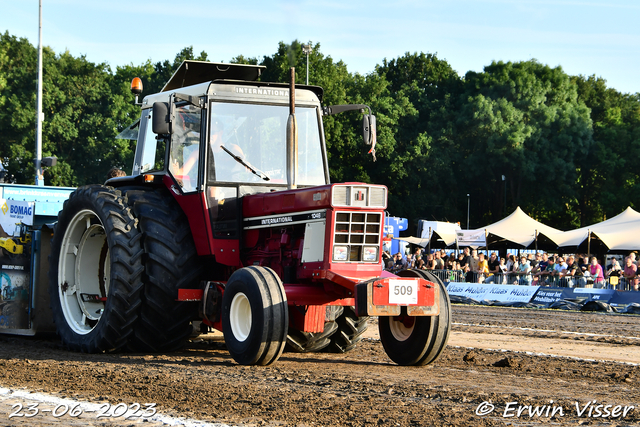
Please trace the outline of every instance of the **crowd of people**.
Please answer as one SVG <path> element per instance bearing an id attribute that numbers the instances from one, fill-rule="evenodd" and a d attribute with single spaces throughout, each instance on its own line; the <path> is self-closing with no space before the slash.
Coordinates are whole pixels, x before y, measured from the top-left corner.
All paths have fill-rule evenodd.
<path id="1" fill-rule="evenodd" d="M 496 252 L 480 253 L 475 249 L 465 248 L 459 253 L 436 250 L 429 253 L 419 246 L 414 252 L 404 255 L 399 252 L 393 255 L 385 251 L 383 257 L 386 270 L 393 271 L 408 269 L 417 269 L 432 270 L 444 280 L 504 284 L 514 284 L 538 286 L 571 287 L 587 287 L 602 288 L 607 286 L 639 291 L 640 274 L 636 252 L 632 252 L 625 257 L 622 265 L 614 256 L 606 267 L 594 256 L 589 257 L 585 253 L 565 256 L 540 252 L 518 255 L 507 253 L 505 257 L 500 257 Z"/>

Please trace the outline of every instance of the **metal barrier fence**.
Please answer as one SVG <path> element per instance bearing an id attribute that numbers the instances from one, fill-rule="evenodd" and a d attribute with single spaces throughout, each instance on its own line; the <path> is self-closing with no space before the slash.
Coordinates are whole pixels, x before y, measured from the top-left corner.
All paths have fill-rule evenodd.
<path id="1" fill-rule="evenodd" d="M 444 282 L 457 282 L 486 283 L 531 286 L 561 287 L 580 288 L 601 288 L 618 290 L 623 291 L 634 291 L 634 284 L 623 278 L 614 277 L 610 277 L 600 282 L 594 282 L 593 277 L 555 277 L 543 276 L 538 278 L 529 274 L 525 275 L 511 274 L 483 274 L 472 272 L 465 272 L 458 270 L 426 270 L 439 278 Z"/>

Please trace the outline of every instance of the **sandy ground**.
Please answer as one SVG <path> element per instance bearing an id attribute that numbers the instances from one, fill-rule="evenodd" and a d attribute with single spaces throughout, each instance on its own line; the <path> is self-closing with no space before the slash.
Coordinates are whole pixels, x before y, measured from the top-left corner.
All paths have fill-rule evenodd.
<path id="1" fill-rule="evenodd" d="M 453 333 L 442 357 L 429 367 L 400 367 L 390 362 L 376 336 L 375 319 L 366 337 L 355 350 L 346 354 L 310 353 L 285 353 L 277 363 L 268 367 L 240 367 L 230 358 L 219 337 L 211 336 L 194 340 L 181 352 L 154 355 L 125 353 L 94 355 L 72 353 L 64 350 L 57 340 L 0 336 L 0 387 L 12 390 L 26 390 L 78 401 L 115 406 L 119 404 L 152 403 L 164 414 L 229 425 L 360 426 L 501 426 L 558 425 L 623 426 L 640 424 L 640 328 L 640 316 L 484 307 L 453 306 Z M 81 421 L 67 415 L 56 418 L 50 413 L 41 413 L 29 419 L 8 416 L 18 408 L 9 406 L 19 400 L 15 395 L 0 401 L 0 425 L 32 426 L 49 425 L 161 425 L 168 422 L 109 418 L 96 420 L 93 413 Z M 39 409 L 55 409 L 54 404 L 40 403 Z"/>

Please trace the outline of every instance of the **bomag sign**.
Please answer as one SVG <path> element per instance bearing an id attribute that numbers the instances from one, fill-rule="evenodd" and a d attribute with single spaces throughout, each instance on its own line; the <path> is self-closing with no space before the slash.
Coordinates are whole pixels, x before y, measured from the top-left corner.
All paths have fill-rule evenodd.
<path id="1" fill-rule="evenodd" d="M 0 216 L 0 227 L 3 229 L 0 232 L 0 237 L 6 237 L 15 235 L 16 225 L 22 224 L 27 225 L 33 225 L 34 213 L 34 203 L 25 201 L 17 201 L 6 199 L 0 199 L 0 211 L 3 213 Z"/>
<path id="2" fill-rule="evenodd" d="M 25 232 L 23 225 L 33 226 L 34 214 L 34 202 L 18 201 L 0 198 L 0 318 L 0 329 L 26 329 L 30 327 L 28 314 L 29 304 L 31 238 Z"/>

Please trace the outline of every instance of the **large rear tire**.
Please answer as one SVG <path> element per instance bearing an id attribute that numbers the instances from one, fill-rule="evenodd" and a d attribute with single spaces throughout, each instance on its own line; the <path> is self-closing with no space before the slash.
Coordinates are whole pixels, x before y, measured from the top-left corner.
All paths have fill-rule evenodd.
<path id="1" fill-rule="evenodd" d="M 100 185 L 79 187 L 64 204 L 63 210 L 59 213 L 52 244 L 49 274 L 49 287 L 52 312 L 57 331 L 66 347 L 72 350 L 90 353 L 118 350 L 124 347 L 133 330 L 140 309 L 142 285 L 142 253 L 141 236 L 135 226 L 135 220 L 118 190 Z"/>
<path id="2" fill-rule="evenodd" d="M 420 270 L 405 270 L 397 274 L 402 277 L 418 277 L 431 281 L 439 287 L 440 293 L 439 301 L 440 305 L 440 314 L 436 316 L 413 316 L 379 317 L 379 329 L 380 339 L 389 358 L 399 365 L 409 366 L 413 365 L 420 366 L 429 364 L 435 361 L 445 349 L 448 339 L 451 326 L 451 309 L 448 294 L 443 283 L 439 278 L 428 272 Z"/>
<path id="3" fill-rule="evenodd" d="M 290 351 L 301 353 L 310 352 L 317 352 L 323 350 L 331 344 L 331 336 L 335 334 L 339 328 L 336 319 L 342 315 L 344 311 L 344 307 L 340 306 L 326 306 L 325 322 L 323 332 L 315 333 L 302 331 L 289 327 L 288 329 L 287 344 L 286 348 Z"/>
<path id="4" fill-rule="evenodd" d="M 192 320 L 197 316 L 197 303 L 177 301 L 179 288 L 197 288 L 202 274 L 202 266 L 198 257 L 188 221 L 181 208 L 166 189 L 124 188 L 122 190 L 138 221 L 138 227 L 141 233 L 144 251 L 144 290 L 140 315 L 129 345 L 130 350 L 142 352 L 159 352 L 172 351 L 182 347 L 193 332 Z"/>
<path id="5" fill-rule="evenodd" d="M 330 337 L 331 343 L 327 346 L 326 351 L 337 353 L 345 353 L 354 349 L 358 343 L 362 340 L 362 336 L 368 327 L 368 316 L 358 317 L 352 307 L 345 307 L 344 311 L 341 316 L 337 318 L 336 322 L 338 326 L 338 330 Z"/>
<path id="6" fill-rule="evenodd" d="M 224 337 L 227 348 L 236 362 L 243 365 L 268 365 L 275 362 L 283 352 L 286 343 L 288 323 L 288 312 L 287 301 L 284 287 L 278 276 L 269 268 L 258 266 L 250 266 L 238 270 L 233 273 L 226 284 L 223 297 L 221 318 Z"/>

